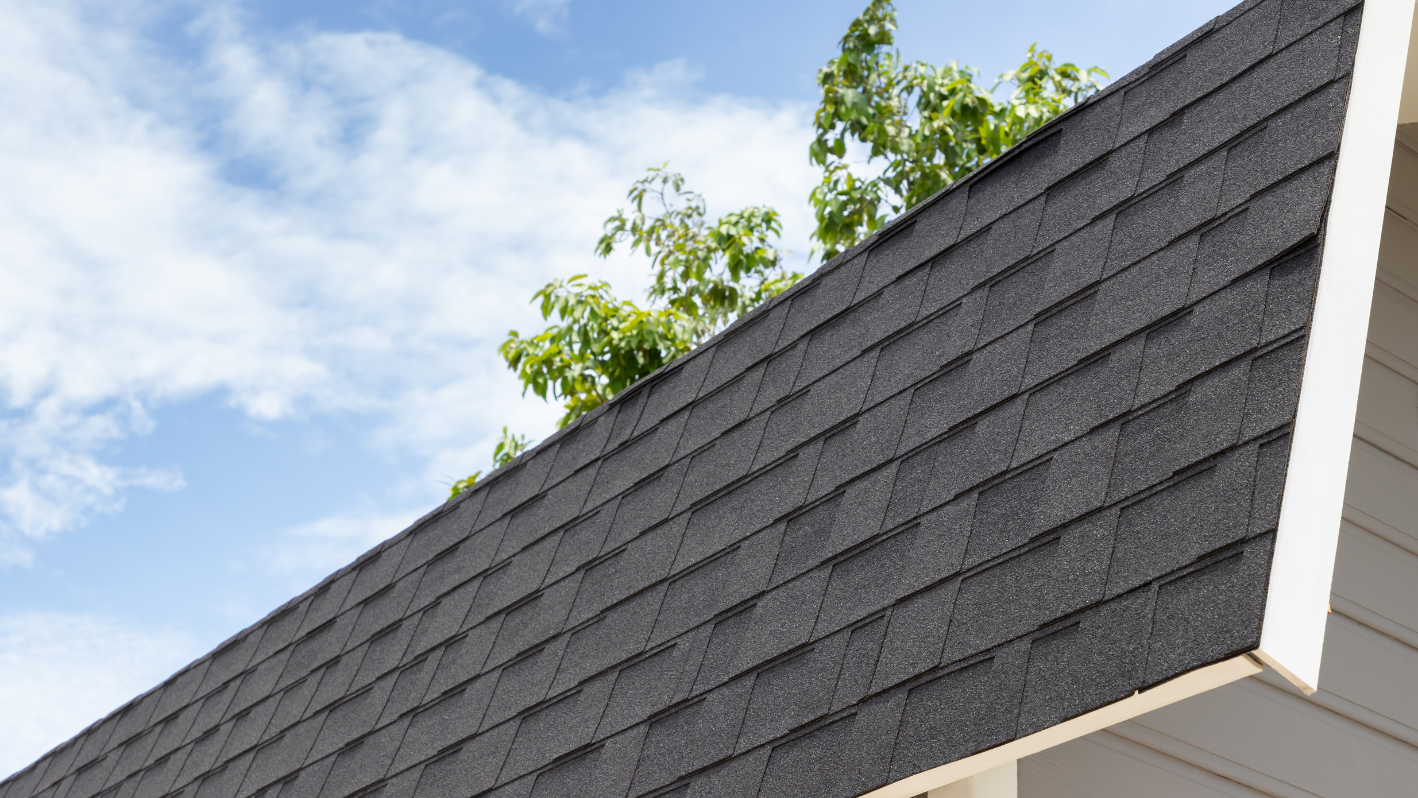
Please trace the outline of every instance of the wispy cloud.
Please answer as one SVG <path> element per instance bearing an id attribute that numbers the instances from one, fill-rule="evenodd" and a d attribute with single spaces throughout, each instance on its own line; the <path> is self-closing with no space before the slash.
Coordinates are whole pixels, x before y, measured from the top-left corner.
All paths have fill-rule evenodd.
<path id="1" fill-rule="evenodd" d="M 406 527 L 424 513 L 414 508 L 403 512 L 386 512 L 367 499 L 350 510 L 328 517 L 291 527 L 280 532 L 276 542 L 263 553 L 267 573 L 288 582 L 294 594 L 313 586 L 322 578 L 352 561 L 360 554 Z"/>
<path id="2" fill-rule="evenodd" d="M 186 634 L 170 630 L 151 630 L 100 616 L 58 613 L 0 614 L 0 707 L 4 707 L 4 722 L 0 724 L 0 779 L 23 767 L 59 743 L 156 684 L 199 655 L 207 641 L 199 641 Z"/>
<path id="3" fill-rule="evenodd" d="M 564 29 L 572 0 L 513 0 L 512 6 L 515 13 L 530 22 L 539 33 L 546 34 L 560 33 Z"/>
<path id="4" fill-rule="evenodd" d="M 785 212 L 789 245 L 804 253 L 810 215 L 803 201 L 814 177 L 802 151 L 809 138 L 807 108 L 686 92 L 693 71 L 678 63 L 629 77 L 623 86 L 606 94 L 551 97 L 489 73 L 447 51 L 387 33 L 311 33 L 259 42 L 232 16 L 214 10 L 196 24 L 198 62 L 167 62 L 149 46 L 143 21 L 96 2 L 0 0 L 0 94 L 7 98 L 0 124 L 0 224 L 7 250 L 0 269 L 0 501 L 0 563 L 25 562 L 39 540 L 121 507 L 125 491 L 179 488 L 181 463 L 119 468 L 111 453 L 150 427 L 150 409 L 214 392 L 253 419 L 276 419 L 314 413 L 367 414 L 371 441 L 419 456 L 428 465 L 409 477 L 405 502 L 427 502 L 441 479 L 477 468 L 502 423 L 535 435 L 549 431 L 555 410 L 524 401 L 493 351 L 505 330 L 537 324 L 524 299 L 549 277 L 594 270 L 631 295 L 643 284 L 643 265 L 622 258 L 599 264 L 589 254 L 600 224 L 644 166 L 670 159 L 719 210 L 765 201 Z M 566 3 L 523 3 L 552 22 Z"/>
<path id="5" fill-rule="evenodd" d="M 84 522 L 93 512 L 112 512 L 122 509 L 126 491 L 136 487 L 168 492 L 183 487 L 182 473 L 172 468 L 120 468 L 99 461 L 93 450 L 107 442 L 150 430 L 151 422 L 138 404 L 111 402 L 80 413 L 55 396 L 48 396 L 29 407 L 29 413 L 17 418 L 0 419 L 0 450 L 10 454 L 10 480 L 0 488 L 0 516 L 26 541 L 42 540 Z M 0 536 L 0 566 L 32 563 L 32 553 L 25 545 L 8 544 Z"/>

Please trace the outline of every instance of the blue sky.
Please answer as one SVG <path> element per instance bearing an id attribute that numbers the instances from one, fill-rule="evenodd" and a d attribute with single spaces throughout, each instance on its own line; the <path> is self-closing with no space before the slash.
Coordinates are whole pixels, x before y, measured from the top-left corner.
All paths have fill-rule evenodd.
<path id="1" fill-rule="evenodd" d="M 678 3 L 599 0 L 104 0 L 0 1 L 0 175 L 0 237 L 8 242 L 0 270 L 0 696 L 0 775 L 25 764 L 438 504 L 450 482 L 484 465 L 502 424 L 538 437 L 551 431 L 556 409 L 522 397 L 494 353 L 505 330 L 537 325 L 526 299 L 546 279 L 592 270 L 631 296 L 643 286 L 643 262 L 590 255 L 600 225 L 644 166 L 670 160 L 718 211 L 765 202 L 785 213 L 785 245 L 806 254 L 813 76 L 864 1 Z M 994 75 L 1012 66 L 1031 42 L 1120 76 L 1232 3 L 1097 0 L 995 4 L 900 0 L 900 46 L 908 59 L 961 60 Z"/>

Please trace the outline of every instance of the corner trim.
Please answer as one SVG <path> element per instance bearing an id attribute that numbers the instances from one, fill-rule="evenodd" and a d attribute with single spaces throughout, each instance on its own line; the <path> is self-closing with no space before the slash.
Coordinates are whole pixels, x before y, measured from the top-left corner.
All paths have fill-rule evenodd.
<path id="1" fill-rule="evenodd" d="M 1109 705 L 992 749 L 902 779 L 865 794 L 862 798 L 911 798 L 1024 757 L 1056 746 L 1110 726 L 1260 672 L 1264 669 L 1249 655 L 1241 655 L 1193 671 Z"/>
<path id="2" fill-rule="evenodd" d="M 1258 656 L 1307 694 L 1317 690 L 1330 592 L 1391 163 L 1415 0 L 1366 0 L 1326 226 L 1325 240 L 1288 464 Z"/>

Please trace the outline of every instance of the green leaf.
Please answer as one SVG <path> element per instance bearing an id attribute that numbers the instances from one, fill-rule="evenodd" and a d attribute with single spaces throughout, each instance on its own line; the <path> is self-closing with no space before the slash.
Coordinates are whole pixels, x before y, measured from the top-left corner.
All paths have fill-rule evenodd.
<path id="1" fill-rule="evenodd" d="M 893 42 L 898 18 L 891 0 L 871 0 L 838 43 L 838 54 L 816 73 L 821 94 L 808 155 L 823 175 L 809 197 L 815 217 L 814 251 L 826 261 L 849 248 L 889 220 L 997 157 L 1026 136 L 1101 88 L 1102 70 L 1055 62 L 1052 54 L 1031 44 L 1022 63 L 989 87 L 980 83 L 978 70 L 952 62 L 941 66 L 903 61 Z M 754 205 L 710 220 L 704 197 L 686 188 L 685 178 L 664 163 L 651 168 L 626 191 L 627 206 L 607 218 L 592 251 L 604 259 L 621 248 L 646 256 L 652 279 L 643 305 L 616 297 L 609 284 L 581 275 L 548 283 L 531 297 L 548 326 L 532 336 L 510 331 L 498 351 L 527 392 L 563 406 L 559 427 L 590 411 L 723 329 L 743 314 L 794 284 L 802 276 L 785 268 L 778 244 L 783 220 L 773 208 Z M 505 466 L 529 445 L 526 438 L 510 435 L 505 426 L 494 450 L 493 468 Z M 479 473 L 455 484 L 454 493 L 475 484 Z M 848 163 L 849 143 L 854 159 L 867 152 L 866 163 Z"/>
<path id="2" fill-rule="evenodd" d="M 808 153 L 811 161 L 822 168 L 822 182 L 810 195 L 817 223 L 812 235 L 817 253 L 827 260 L 883 226 L 889 215 L 903 212 L 995 158 L 1048 121 L 1098 90 L 1106 73 L 1095 67 L 1085 71 L 1070 63 L 1055 64 L 1052 53 L 1031 44 L 1021 65 L 1003 75 L 993 86 L 980 85 L 978 70 L 952 62 L 941 67 L 922 62 L 903 63 L 895 46 L 896 10 L 890 0 L 872 0 L 839 43 L 839 54 L 817 73 L 822 97 L 814 121 L 816 135 Z M 860 145 L 869 153 L 866 164 L 847 164 L 848 140 Z M 877 176 L 859 180 L 852 167 Z"/>

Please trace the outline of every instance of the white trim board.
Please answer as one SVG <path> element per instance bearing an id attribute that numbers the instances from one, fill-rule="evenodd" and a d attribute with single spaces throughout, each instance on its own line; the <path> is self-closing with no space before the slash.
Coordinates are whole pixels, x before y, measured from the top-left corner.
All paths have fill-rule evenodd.
<path id="1" fill-rule="evenodd" d="M 925 798 L 1018 798 L 1018 760 L 1010 760 L 1003 764 L 930 791 Z"/>
<path id="2" fill-rule="evenodd" d="M 1317 689 L 1339 528 L 1391 163 L 1414 16 L 1414 0 L 1366 0 L 1326 229 L 1326 235 L 1275 546 L 1258 657 L 1308 694 Z M 1418 96 L 1418 85 L 1407 89 Z"/>
<path id="3" fill-rule="evenodd" d="M 865 794 L 862 798 L 912 798 L 984 772 L 1201 693 L 1261 672 L 1263 668 L 1246 654 L 1190 672 L 1150 689 L 1046 729 L 986 751 L 902 779 Z"/>

